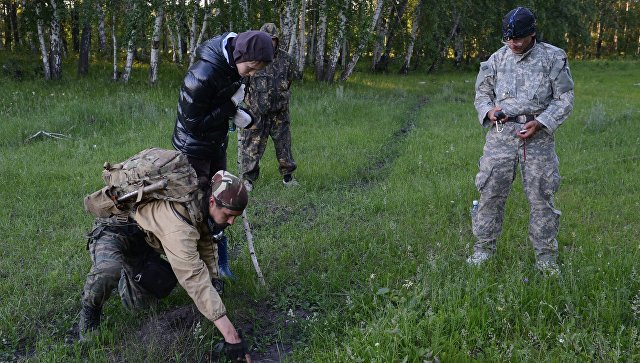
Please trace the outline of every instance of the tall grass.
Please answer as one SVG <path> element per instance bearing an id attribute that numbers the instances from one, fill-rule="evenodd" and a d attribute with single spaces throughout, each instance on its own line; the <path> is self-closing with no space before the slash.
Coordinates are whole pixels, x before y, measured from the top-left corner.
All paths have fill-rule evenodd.
<path id="1" fill-rule="evenodd" d="M 528 206 L 518 179 L 509 201 L 496 258 L 478 269 L 464 264 L 473 242 L 468 210 L 477 195 L 473 182 L 484 139 L 484 130 L 478 125 L 472 103 L 475 70 L 434 75 L 414 74 L 407 77 L 358 74 L 345 85 L 326 85 L 307 81 L 294 83 L 292 106 L 293 153 L 299 166 L 296 177 L 302 185 L 293 189 L 283 188 L 272 149 L 267 150 L 248 210 L 256 242 L 257 253 L 269 288 L 259 287 L 244 245 L 241 226 L 233 226 L 229 233 L 240 252 L 232 267 L 241 280 L 229 285 L 224 297 L 232 321 L 250 323 L 253 330 L 248 338 L 259 355 L 277 344 L 294 348 L 288 359 L 293 362 L 488 361 L 634 361 L 640 359 L 640 278 L 638 274 L 640 186 L 638 179 L 640 133 L 635 131 L 640 120 L 638 62 L 593 62 L 571 64 L 576 87 L 575 112 L 557 132 L 556 139 L 563 182 L 555 201 L 563 213 L 559 238 L 562 276 L 544 279 L 533 269 L 534 253 L 527 239 Z M 82 211 L 82 197 L 100 186 L 100 169 L 103 161 L 119 161 L 150 145 L 169 148 L 182 69 L 164 71 L 159 87 L 146 86 L 141 68 L 130 85 L 109 82 L 107 68 L 84 80 L 73 77 L 57 83 L 5 77 L 0 92 L 0 327 L 0 361 L 205 361 L 218 334 L 206 320 L 169 343 L 146 342 L 137 334 L 145 323 L 191 301 L 180 287 L 152 311 L 126 312 L 115 297 L 108 302 L 100 333 L 91 343 L 64 342 L 78 315 L 80 292 L 90 264 L 84 237 L 92 218 Z M 69 134 L 70 139 L 24 141 L 39 130 Z M 229 170 L 236 170 L 234 133 L 229 148 Z"/>

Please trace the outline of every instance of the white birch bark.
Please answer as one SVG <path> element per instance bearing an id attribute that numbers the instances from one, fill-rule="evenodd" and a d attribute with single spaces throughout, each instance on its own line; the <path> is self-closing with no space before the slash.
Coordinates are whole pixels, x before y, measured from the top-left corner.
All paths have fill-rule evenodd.
<path id="1" fill-rule="evenodd" d="M 333 82 L 335 74 L 342 41 L 343 41 L 346 23 L 346 17 L 345 12 L 348 8 L 349 2 L 351 0 L 345 0 L 344 4 L 340 6 L 339 11 L 338 18 L 339 22 L 337 32 L 334 38 L 329 60 L 325 75 L 324 80 L 328 82 Z"/>
<path id="2" fill-rule="evenodd" d="M 189 67 L 192 65 L 195 59 L 196 41 L 197 23 L 197 19 L 199 11 L 199 6 L 198 1 L 193 1 L 193 15 L 191 21 L 190 31 L 189 48 L 189 54 L 190 58 L 189 63 Z"/>
<path id="3" fill-rule="evenodd" d="M 98 45 L 100 53 L 106 51 L 106 42 L 105 19 L 105 13 L 101 2 L 97 2 L 96 7 L 98 18 Z"/>
<path id="4" fill-rule="evenodd" d="M 176 41 L 174 32 L 168 21 L 165 23 L 167 29 L 170 43 L 172 51 L 172 62 L 176 64 L 177 59 L 176 48 Z"/>
<path id="5" fill-rule="evenodd" d="M 327 21 L 327 17 L 326 10 L 327 12 L 326 0 L 319 0 L 319 9 L 317 31 L 315 54 L 315 70 L 316 80 L 320 81 L 324 79 L 324 67 L 326 36 Z"/>
<path id="6" fill-rule="evenodd" d="M 307 0 L 301 0 L 301 3 L 299 17 L 299 35 L 298 48 L 297 61 L 298 73 L 301 78 L 304 70 L 305 63 L 306 43 L 305 31 L 306 11 L 306 6 Z"/>
<path id="7" fill-rule="evenodd" d="M 367 31 L 363 33 L 359 44 L 357 48 L 354 52 L 351 61 L 347 65 L 343 71 L 340 77 L 340 81 L 346 81 L 353 72 L 361 54 L 369 39 L 369 35 L 371 34 L 377 23 L 385 0 L 378 0 L 378 1 L 372 20 L 371 24 L 367 30 Z"/>
<path id="8" fill-rule="evenodd" d="M 135 48 L 135 44 L 136 30 L 132 30 L 130 34 L 129 40 L 127 46 L 127 54 L 123 73 L 122 78 L 125 83 L 127 83 L 130 77 L 134 58 Z"/>
<path id="9" fill-rule="evenodd" d="M 204 5 L 204 11 L 205 9 L 202 26 L 198 37 L 194 49 L 197 49 L 202 42 L 203 39 L 205 34 L 208 23 L 209 18 L 211 12 L 208 5 L 208 0 L 205 0 Z"/>
<path id="10" fill-rule="evenodd" d="M 240 0 L 239 2 L 241 10 L 242 19 L 241 20 L 241 24 L 239 24 L 238 34 L 240 32 L 242 32 L 248 30 L 249 22 L 249 8 L 248 1 L 246 0 Z"/>
<path id="11" fill-rule="evenodd" d="M 112 15 L 112 33 L 113 55 L 113 74 L 112 79 L 113 81 L 117 81 L 119 77 L 118 63 L 117 50 L 118 49 L 116 33 L 116 18 L 115 11 Z"/>
<path id="12" fill-rule="evenodd" d="M 40 4 L 36 5 L 37 27 L 39 43 L 40 43 L 40 48 L 43 65 L 44 76 L 45 80 L 49 80 L 51 76 L 49 59 L 45 39 L 43 22 L 40 16 Z"/>
<path id="13" fill-rule="evenodd" d="M 50 3 L 52 7 L 52 12 L 50 40 L 51 44 L 50 49 L 50 61 L 51 79 L 61 79 L 61 69 L 62 61 L 61 48 L 60 29 L 59 16 L 57 8 L 56 0 L 51 0 Z"/>
<path id="14" fill-rule="evenodd" d="M 409 43 L 408 43 L 404 61 L 403 65 L 400 70 L 400 73 L 404 74 L 408 74 L 411 60 L 418 32 L 420 16 L 424 0 L 421 0 L 416 6 L 413 16 L 412 23 L 412 28 Z"/>
<path id="15" fill-rule="evenodd" d="M 151 51 L 150 58 L 150 76 L 149 80 L 151 84 L 155 84 L 157 80 L 159 57 L 160 35 L 164 16 L 164 9 L 162 1 L 160 1 L 157 8 L 154 25 L 152 37 Z"/>
<path id="16" fill-rule="evenodd" d="M 383 16 L 381 21 L 380 21 L 375 29 L 374 47 L 373 49 L 371 69 L 375 71 L 376 65 L 383 53 L 383 47 L 384 43 L 388 30 L 388 25 L 390 21 L 389 16 Z M 389 9 L 385 9 L 385 12 L 390 11 L 391 7 Z"/>

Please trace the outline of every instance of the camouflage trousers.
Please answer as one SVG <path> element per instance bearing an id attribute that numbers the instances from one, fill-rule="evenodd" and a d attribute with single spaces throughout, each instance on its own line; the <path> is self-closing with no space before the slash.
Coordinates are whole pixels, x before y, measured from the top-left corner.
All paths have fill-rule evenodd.
<path id="1" fill-rule="evenodd" d="M 297 167 L 292 155 L 291 146 L 291 142 L 290 119 L 288 110 L 287 111 L 271 112 L 261 115 L 256 129 L 244 129 L 239 132 L 239 142 L 241 146 L 239 152 L 238 159 L 240 162 L 241 178 L 254 182 L 259 177 L 259 163 L 265 151 L 269 135 L 272 137 L 279 166 L 279 171 L 281 175 L 291 174 Z"/>
<path id="2" fill-rule="evenodd" d="M 158 299 L 133 281 L 135 267 L 141 265 L 148 253 L 157 253 L 145 241 L 145 233 L 134 223 L 117 223 L 97 220 L 92 231 L 88 235 L 88 249 L 91 255 L 92 265 L 91 269 L 87 276 L 82 295 L 82 304 L 100 310 L 116 287 L 126 309 L 145 308 Z"/>
<path id="3" fill-rule="evenodd" d="M 516 176 L 516 171 L 519 164 L 523 183 L 524 190 L 530 206 L 528 236 L 534 248 L 537 260 L 555 260 L 559 248 L 556 238 L 559 229 L 560 211 L 554 208 L 553 195 L 558 189 L 560 181 L 558 157 L 555 152 L 554 137 L 543 130 L 539 130 L 531 137 L 523 141 L 516 136 L 516 132 L 521 129 L 522 124 L 507 122 L 502 133 L 497 132 L 493 126 L 487 134 L 482 157 L 479 162 L 479 171 L 475 180 L 476 187 L 480 193 L 480 197 L 477 214 L 472 222 L 473 232 L 477 240 L 474 249 L 477 251 L 494 252 L 496 248 L 496 240 L 502 230 L 505 203 Z"/>

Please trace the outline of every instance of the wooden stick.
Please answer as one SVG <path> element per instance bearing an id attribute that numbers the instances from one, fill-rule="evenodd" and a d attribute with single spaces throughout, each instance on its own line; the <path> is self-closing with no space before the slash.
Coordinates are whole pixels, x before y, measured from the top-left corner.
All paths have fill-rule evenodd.
<path id="1" fill-rule="evenodd" d="M 266 283 L 257 260 L 257 256 L 254 248 L 253 241 L 253 237 L 250 226 L 247 216 L 246 211 L 246 207 L 242 214 L 243 223 L 247 239 L 249 251 L 251 256 L 252 261 L 258 277 L 262 286 L 266 286 Z"/>

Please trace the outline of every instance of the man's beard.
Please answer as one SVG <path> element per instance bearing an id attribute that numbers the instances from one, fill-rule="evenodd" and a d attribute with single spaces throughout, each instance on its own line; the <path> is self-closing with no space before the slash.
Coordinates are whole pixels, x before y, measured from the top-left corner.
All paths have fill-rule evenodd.
<path id="1" fill-rule="evenodd" d="M 221 239 L 223 236 L 223 232 L 225 228 L 229 226 L 230 225 L 226 223 L 222 224 L 217 224 L 213 218 L 208 218 L 208 225 L 210 232 L 211 236 L 216 240 Z"/>

